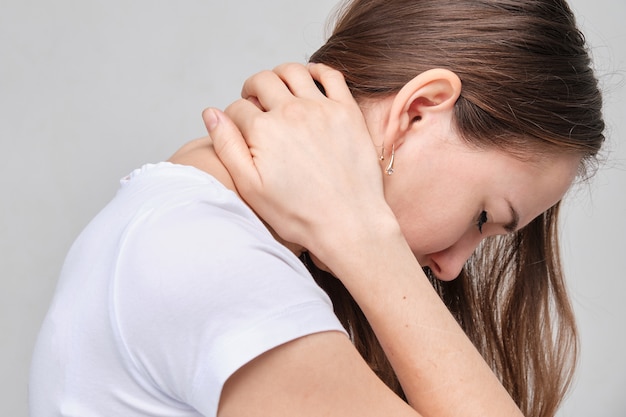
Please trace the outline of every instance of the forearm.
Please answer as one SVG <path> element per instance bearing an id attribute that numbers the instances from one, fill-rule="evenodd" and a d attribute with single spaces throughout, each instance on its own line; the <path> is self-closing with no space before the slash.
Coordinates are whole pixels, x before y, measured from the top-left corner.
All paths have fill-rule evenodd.
<path id="1" fill-rule="evenodd" d="M 398 376 L 409 402 L 424 416 L 522 416 L 520 411 L 435 292 L 410 250 L 399 230 L 390 221 L 388 225 L 380 224 L 362 234 L 354 234 L 352 243 L 349 236 L 337 237 L 344 247 L 342 251 L 325 252 L 324 259 L 346 286 L 366 315 Z"/>
<path id="2" fill-rule="evenodd" d="M 243 96 L 264 104 L 262 110 L 246 99 L 236 102 L 227 111 L 234 119 L 234 124 L 214 111 L 204 112 L 207 129 L 215 141 L 215 148 L 244 199 L 284 240 L 303 246 L 329 267 L 348 289 L 365 313 L 388 356 L 412 405 L 424 416 L 486 417 L 521 416 L 515 405 L 431 287 L 400 231 L 399 226 L 385 199 L 379 159 L 360 108 L 339 73 L 324 66 L 316 65 L 310 68 L 290 65 L 277 68 L 274 73 L 262 72 L 245 83 Z M 322 95 L 310 75 L 325 86 L 327 96 Z"/>

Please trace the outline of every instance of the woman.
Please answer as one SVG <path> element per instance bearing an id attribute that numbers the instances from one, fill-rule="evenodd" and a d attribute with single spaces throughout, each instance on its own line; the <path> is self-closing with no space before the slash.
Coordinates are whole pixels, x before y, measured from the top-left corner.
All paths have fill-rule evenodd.
<path id="1" fill-rule="evenodd" d="M 582 37 L 566 4 L 559 1 L 355 1 L 346 6 L 329 41 L 310 59 L 340 70 L 347 82 L 326 66 L 282 66 L 251 78 L 244 87 L 243 98 L 226 111 L 235 124 L 213 109 L 204 115 L 223 167 L 206 138 L 187 145 L 164 164 L 143 167 L 126 179 L 118 195 L 84 231 L 70 252 L 52 305 L 41 332 L 33 361 L 31 400 L 33 415 L 253 415 L 553 416 L 570 379 L 575 350 L 575 328 L 559 270 L 556 230 L 558 203 L 582 168 L 592 162 L 603 141 L 600 97 Z M 334 300 L 332 306 L 294 255 L 302 255 L 316 280 Z M 271 229 L 280 245 L 232 191 L 238 192 Z M 444 302 L 435 294 L 421 267 L 426 268 Z M 387 390 L 372 370 L 392 389 Z"/>

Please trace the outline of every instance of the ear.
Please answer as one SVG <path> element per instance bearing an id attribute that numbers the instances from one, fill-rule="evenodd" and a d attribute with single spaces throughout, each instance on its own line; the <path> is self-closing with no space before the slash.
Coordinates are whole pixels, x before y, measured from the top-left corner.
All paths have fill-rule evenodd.
<path id="1" fill-rule="evenodd" d="M 430 69 L 418 75 L 407 83 L 397 94 L 394 98 L 389 111 L 385 135 L 386 145 L 394 144 L 397 149 L 401 144 L 396 142 L 417 123 L 428 117 L 452 111 L 457 100 L 461 93 L 461 81 L 455 73 L 446 69 Z"/>

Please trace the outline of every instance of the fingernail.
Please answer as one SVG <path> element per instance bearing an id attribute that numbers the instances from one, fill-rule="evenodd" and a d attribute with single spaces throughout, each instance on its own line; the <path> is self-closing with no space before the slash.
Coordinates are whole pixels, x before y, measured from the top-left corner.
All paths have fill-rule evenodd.
<path id="1" fill-rule="evenodd" d="M 203 117 L 208 130 L 212 130 L 216 128 L 218 124 L 219 120 L 217 114 L 214 109 L 205 109 Z"/>

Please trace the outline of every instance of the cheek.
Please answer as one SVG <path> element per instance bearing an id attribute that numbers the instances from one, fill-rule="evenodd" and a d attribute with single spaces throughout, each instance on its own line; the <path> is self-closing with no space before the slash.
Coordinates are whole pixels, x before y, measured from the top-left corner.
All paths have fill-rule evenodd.
<path id="1" fill-rule="evenodd" d="M 476 184 L 481 184 L 484 180 L 478 176 L 478 170 L 465 169 L 461 161 L 455 161 L 443 165 L 429 166 L 429 169 L 419 169 L 429 164 L 417 164 L 404 176 L 398 176 L 388 178 L 385 189 L 386 198 L 397 218 L 401 228 L 411 248 L 418 259 L 422 256 L 442 251 L 454 245 L 472 228 L 474 219 L 482 208 L 480 196 Z M 410 181 L 414 178 L 419 178 L 419 181 Z"/>
<path id="2" fill-rule="evenodd" d="M 424 256 L 442 251 L 451 247 L 461 239 L 468 231 L 468 226 L 471 222 L 468 216 L 452 210 L 436 210 L 430 209 L 425 211 L 401 212 L 397 214 L 398 221 L 405 237 L 414 254 L 418 259 Z"/>

